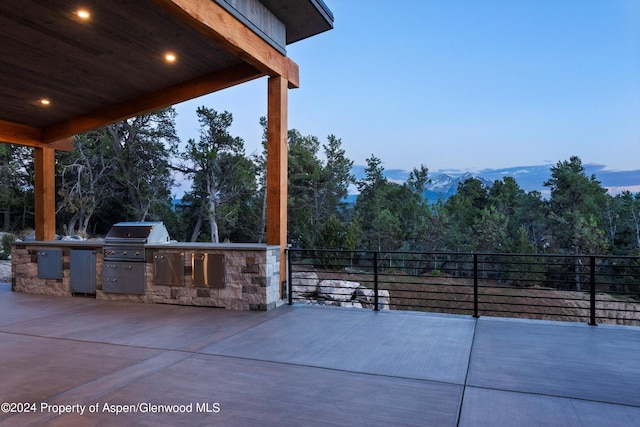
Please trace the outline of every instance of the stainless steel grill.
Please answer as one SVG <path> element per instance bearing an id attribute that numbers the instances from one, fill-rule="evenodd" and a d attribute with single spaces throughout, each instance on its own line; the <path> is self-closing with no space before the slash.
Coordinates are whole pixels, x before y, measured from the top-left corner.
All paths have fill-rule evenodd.
<path id="1" fill-rule="evenodd" d="M 114 225 L 105 238 L 104 247 L 104 259 L 111 261 L 135 261 L 144 262 L 145 258 L 144 245 L 150 243 L 166 243 L 170 241 L 169 235 L 166 228 L 162 222 L 122 222 Z"/>
<path id="2" fill-rule="evenodd" d="M 169 243 L 170 238 L 165 226 L 162 222 L 121 222 L 114 225 L 105 238 L 103 249 L 103 291 L 113 293 L 144 294 L 145 286 L 145 244 Z"/>

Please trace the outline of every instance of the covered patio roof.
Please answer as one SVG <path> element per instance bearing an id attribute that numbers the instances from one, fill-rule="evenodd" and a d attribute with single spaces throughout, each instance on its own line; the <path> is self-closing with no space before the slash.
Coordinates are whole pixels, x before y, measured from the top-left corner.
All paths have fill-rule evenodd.
<path id="1" fill-rule="evenodd" d="M 5 0 L 0 3 L 0 141 L 35 147 L 36 240 L 52 240 L 55 236 L 55 150 L 72 151 L 73 135 L 268 75 L 267 243 L 286 246 L 287 116 L 287 89 L 299 87 L 298 65 L 286 56 L 286 45 L 333 28 L 333 16 L 322 0 L 150 0 L 77 1 Z"/>
<path id="2" fill-rule="evenodd" d="M 0 72 L 3 77 L 0 87 L 0 139 L 7 142 L 37 146 L 48 146 L 78 133 L 135 115 L 147 112 L 263 76 L 283 76 L 291 89 L 299 85 L 298 66 L 286 56 L 286 45 L 332 28 L 332 16 L 324 4 L 317 0 L 284 0 L 260 2 L 256 0 L 184 0 L 90 1 L 62 0 L 52 3 L 35 0 L 5 0 L 0 5 L 0 37 L 3 54 L 0 58 Z"/>

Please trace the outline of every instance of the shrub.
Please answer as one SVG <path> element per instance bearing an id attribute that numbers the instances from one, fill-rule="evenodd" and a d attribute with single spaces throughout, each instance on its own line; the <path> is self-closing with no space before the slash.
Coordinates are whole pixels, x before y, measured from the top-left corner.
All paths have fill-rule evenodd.
<path id="1" fill-rule="evenodd" d="M 1 245 L 2 253 L 0 253 L 0 260 L 8 260 L 11 252 L 11 244 L 16 240 L 14 235 L 6 233 L 2 236 L 1 241 Z"/>

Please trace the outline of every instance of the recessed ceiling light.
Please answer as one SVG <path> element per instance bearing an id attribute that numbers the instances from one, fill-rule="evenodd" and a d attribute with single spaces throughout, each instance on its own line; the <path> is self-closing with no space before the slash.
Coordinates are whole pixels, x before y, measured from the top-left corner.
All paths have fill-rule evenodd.
<path id="1" fill-rule="evenodd" d="M 86 20 L 90 18 L 90 13 L 88 10 L 84 9 L 78 9 L 76 13 L 79 18 Z"/>
<path id="2" fill-rule="evenodd" d="M 172 63 L 176 61 L 177 59 L 176 55 L 172 53 L 166 53 L 165 56 L 165 60 L 170 63 Z"/>
<path id="3" fill-rule="evenodd" d="M 41 99 L 40 99 L 39 103 L 44 106 L 47 106 L 51 104 L 49 103 L 51 103 L 49 99 L 43 98 Z"/>

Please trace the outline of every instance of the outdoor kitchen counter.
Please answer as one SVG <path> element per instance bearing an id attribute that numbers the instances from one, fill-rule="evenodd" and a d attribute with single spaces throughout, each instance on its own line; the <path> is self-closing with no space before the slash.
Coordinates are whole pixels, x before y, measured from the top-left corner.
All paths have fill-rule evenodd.
<path id="1" fill-rule="evenodd" d="M 255 243 L 219 243 L 197 242 L 183 242 L 171 241 L 173 242 L 154 244 L 149 244 L 145 245 L 145 248 L 152 249 L 173 248 L 171 249 L 180 248 L 191 250 L 256 250 L 279 249 L 279 246 L 270 245 Z"/>
<path id="2" fill-rule="evenodd" d="M 159 244 L 145 244 L 147 255 L 147 286 L 145 296 L 146 302 L 152 302 L 191 305 L 203 305 L 245 310 L 269 310 L 283 303 L 280 297 L 280 247 L 274 245 L 243 243 L 170 242 Z"/>
<path id="3" fill-rule="evenodd" d="M 12 244 L 11 258 L 12 268 L 12 290 L 26 293 L 61 296 L 71 296 L 75 293 L 80 294 L 94 294 L 96 286 L 101 277 L 101 270 L 99 273 L 96 267 L 102 260 L 102 250 L 103 242 L 99 240 L 56 240 L 54 241 L 19 241 Z M 72 275 L 72 267 L 75 271 Z"/>
<path id="4" fill-rule="evenodd" d="M 90 248 L 102 248 L 103 244 L 103 240 L 63 240 L 41 241 L 36 241 L 32 240 L 30 241 L 17 241 L 12 243 L 12 247 L 62 247 L 71 248 L 75 247 L 87 249 Z"/>
<path id="5" fill-rule="evenodd" d="M 103 242 L 99 240 L 79 241 L 58 241 L 43 241 L 16 242 L 12 247 L 12 291 L 60 296 L 93 295 L 98 299 L 131 301 L 143 303 L 157 303 L 208 306 L 245 310 L 269 310 L 283 303 L 280 293 L 280 272 L 280 247 L 272 245 L 245 243 L 224 243 L 182 242 L 152 243 L 144 244 L 143 285 L 138 292 L 118 291 L 105 291 L 104 282 L 130 279 L 102 273 L 107 262 L 104 258 Z"/>

